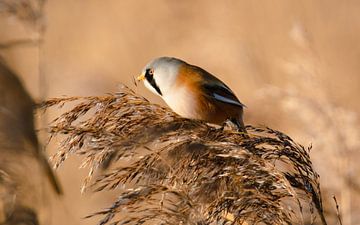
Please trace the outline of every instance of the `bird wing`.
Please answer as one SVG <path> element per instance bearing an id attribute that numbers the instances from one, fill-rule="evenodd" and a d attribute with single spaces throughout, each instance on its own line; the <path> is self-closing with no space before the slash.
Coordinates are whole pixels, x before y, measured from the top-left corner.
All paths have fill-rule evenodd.
<path id="1" fill-rule="evenodd" d="M 241 103 L 235 95 L 225 84 L 216 82 L 218 83 L 214 83 L 204 84 L 203 86 L 205 90 L 205 93 L 210 97 L 218 101 L 230 104 L 241 107 L 247 107 L 242 103 Z"/>
<path id="2" fill-rule="evenodd" d="M 226 103 L 241 107 L 246 107 L 243 103 L 242 104 L 229 87 L 216 77 L 210 73 L 199 67 L 192 65 L 187 65 L 192 68 L 191 69 L 191 70 L 197 72 L 192 74 L 191 78 L 195 81 L 194 82 L 201 86 L 205 95 L 211 99 L 214 99 L 220 102 Z"/>

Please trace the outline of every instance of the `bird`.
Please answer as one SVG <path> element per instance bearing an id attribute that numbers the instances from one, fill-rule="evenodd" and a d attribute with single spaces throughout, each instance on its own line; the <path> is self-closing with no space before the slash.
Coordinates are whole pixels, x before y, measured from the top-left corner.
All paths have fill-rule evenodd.
<path id="1" fill-rule="evenodd" d="M 232 90 L 222 81 L 210 73 L 200 67 L 188 63 L 180 59 L 172 57 L 159 57 L 149 62 L 143 69 L 141 73 L 137 78 L 138 81 L 143 81 L 145 87 L 155 94 L 161 97 L 170 108 L 176 113 L 184 118 L 201 120 L 210 123 L 220 125 L 224 125 L 227 121 L 231 121 L 236 126 L 239 131 L 246 131 L 243 119 L 243 111 L 245 104 L 241 103 Z"/>

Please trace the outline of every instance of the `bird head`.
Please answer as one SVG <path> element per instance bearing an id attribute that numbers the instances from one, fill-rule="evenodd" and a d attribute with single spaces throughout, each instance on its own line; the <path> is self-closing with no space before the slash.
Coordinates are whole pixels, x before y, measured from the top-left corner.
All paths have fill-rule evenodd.
<path id="1" fill-rule="evenodd" d="M 182 60 L 170 57 L 161 57 L 153 60 L 146 65 L 142 71 L 142 73 L 136 79 L 140 81 L 143 81 L 145 86 L 151 91 L 156 94 L 162 96 L 166 95 L 172 91 L 172 87 L 175 85 L 179 70 L 180 67 L 186 63 Z"/>

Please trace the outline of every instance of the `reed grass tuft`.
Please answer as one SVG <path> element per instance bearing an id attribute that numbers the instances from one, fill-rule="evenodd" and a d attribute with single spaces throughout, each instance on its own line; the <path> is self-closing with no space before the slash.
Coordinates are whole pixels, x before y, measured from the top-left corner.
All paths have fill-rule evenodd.
<path id="1" fill-rule="evenodd" d="M 82 190 L 100 192 L 114 190 L 118 191 L 118 198 L 106 208 L 90 215 L 88 217 L 100 216 L 99 224 L 153 223 L 174 224 L 304 224 L 307 216 L 326 224 L 322 206 L 319 177 L 312 165 L 309 154 L 311 147 L 306 148 L 295 142 L 285 134 L 267 127 L 247 126 L 247 135 L 221 127 L 215 127 L 204 122 L 182 118 L 167 108 L 151 103 L 123 85 L 118 93 L 99 97 L 72 97 L 51 99 L 41 104 L 42 109 L 72 105 L 69 109 L 51 122 L 49 129 L 50 141 L 60 140 L 56 136 L 61 137 L 58 152 L 52 157 L 57 168 L 72 155 L 80 155 L 83 160 L 82 166 L 89 168 L 89 172 L 83 183 Z"/>

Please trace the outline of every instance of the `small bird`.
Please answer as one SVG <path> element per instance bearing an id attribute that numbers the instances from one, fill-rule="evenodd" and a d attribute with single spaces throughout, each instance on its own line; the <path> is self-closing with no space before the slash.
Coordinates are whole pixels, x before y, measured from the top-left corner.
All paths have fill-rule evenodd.
<path id="1" fill-rule="evenodd" d="M 220 80 L 213 75 L 201 68 L 197 66 L 189 64 L 179 59 L 170 57 L 161 57 L 155 59 L 148 63 L 137 78 L 140 81 L 144 81 L 144 85 L 151 91 L 161 97 L 173 111 L 183 117 L 193 119 L 199 119 L 211 123 L 221 125 L 229 120 L 234 123 L 240 131 L 245 131 L 243 119 L 243 109 L 245 105 L 241 103 L 230 88 Z"/>

